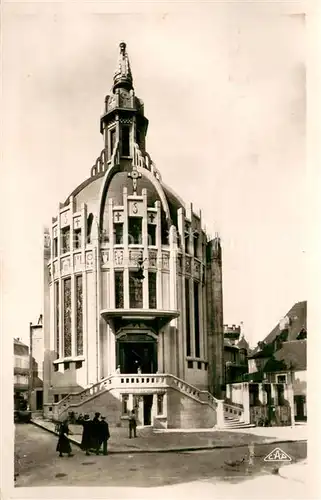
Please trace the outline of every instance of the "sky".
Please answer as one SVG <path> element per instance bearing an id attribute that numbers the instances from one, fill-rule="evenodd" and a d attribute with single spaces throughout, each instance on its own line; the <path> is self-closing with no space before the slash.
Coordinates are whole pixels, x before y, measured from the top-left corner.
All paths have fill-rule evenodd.
<path id="1" fill-rule="evenodd" d="M 209 233 L 219 232 L 222 240 L 223 260 L 224 323 L 244 324 L 244 334 L 253 346 L 264 338 L 295 302 L 307 299 L 306 266 L 306 215 L 307 198 L 305 148 L 305 22 L 297 3 L 238 3 L 186 4 L 184 9 L 177 4 L 138 4 L 123 4 L 106 10 L 103 3 L 70 3 L 11 3 L 3 6 L 2 32 L 3 166 L 0 197 L 3 204 L 1 245 L 2 303 L 5 319 L 6 334 L 27 341 L 29 321 L 35 322 L 42 311 L 42 231 L 57 213 L 59 202 L 63 202 L 75 187 L 90 175 L 90 169 L 104 146 L 98 125 L 105 97 L 110 91 L 120 41 L 126 41 L 132 70 L 136 95 L 143 99 L 149 123 L 147 149 L 166 183 L 187 202 L 202 210 L 203 221 Z"/>

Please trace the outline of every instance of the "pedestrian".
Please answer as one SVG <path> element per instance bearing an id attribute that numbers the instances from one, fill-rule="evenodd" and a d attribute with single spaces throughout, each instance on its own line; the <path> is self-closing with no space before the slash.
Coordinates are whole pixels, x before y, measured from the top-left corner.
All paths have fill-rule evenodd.
<path id="1" fill-rule="evenodd" d="M 136 429 L 137 425 L 136 420 L 135 410 L 132 410 L 129 416 L 129 438 L 132 438 L 132 433 L 134 434 L 134 438 L 136 438 Z"/>
<path id="2" fill-rule="evenodd" d="M 62 457 L 64 453 L 69 455 L 69 457 L 73 456 L 72 451 L 68 437 L 70 433 L 68 425 L 68 419 L 66 419 L 61 425 L 59 431 L 59 437 L 56 449 L 57 452 L 59 452 L 59 457 Z"/>
<path id="3" fill-rule="evenodd" d="M 81 423 L 83 427 L 82 438 L 81 445 L 81 449 L 86 452 L 86 455 L 90 455 L 89 451 L 91 447 L 92 443 L 92 422 L 88 414 L 86 414 L 83 419 Z"/>
<path id="4" fill-rule="evenodd" d="M 110 437 L 109 426 L 105 416 L 101 416 L 100 425 L 100 438 L 99 451 L 102 443 L 103 447 L 103 454 L 106 455 L 108 454 L 107 450 L 107 446 L 108 440 Z"/>
<path id="5" fill-rule="evenodd" d="M 91 448 L 95 450 L 96 454 L 99 454 L 99 450 L 101 442 L 100 439 L 100 419 L 99 421 L 100 413 L 96 412 L 94 417 L 92 421 L 91 430 Z"/>

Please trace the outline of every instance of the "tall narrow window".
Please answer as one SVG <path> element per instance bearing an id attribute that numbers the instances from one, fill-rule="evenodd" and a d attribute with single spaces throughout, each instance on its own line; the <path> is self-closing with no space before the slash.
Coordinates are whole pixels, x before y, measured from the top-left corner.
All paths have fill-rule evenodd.
<path id="1" fill-rule="evenodd" d="M 130 130 L 129 126 L 122 126 L 122 156 L 130 156 Z"/>
<path id="2" fill-rule="evenodd" d="M 139 279 L 135 276 L 137 276 L 137 272 L 130 272 L 129 275 L 129 290 L 130 308 L 142 308 L 143 306 L 143 285 L 142 280 Z"/>
<path id="3" fill-rule="evenodd" d="M 189 280 L 185 278 L 185 305 L 186 325 L 186 350 L 187 356 L 191 356 L 191 345 L 190 324 L 190 306 L 189 285 Z"/>
<path id="4" fill-rule="evenodd" d="M 136 143 L 137 143 L 140 148 L 141 146 L 141 136 L 140 131 L 138 127 L 136 127 Z"/>
<path id="5" fill-rule="evenodd" d="M 80 249 L 81 247 L 81 228 L 76 228 L 74 232 L 74 248 L 76 249 Z"/>
<path id="6" fill-rule="evenodd" d="M 124 309 L 124 292 L 123 287 L 124 289 L 123 282 L 123 271 L 115 271 L 115 304 L 116 308 Z"/>
<path id="7" fill-rule="evenodd" d="M 123 223 L 115 223 L 114 226 L 114 238 L 115 244 L 123 244 Z"/>
<path id="8" fill-rule="evenodd" d="M 197 257 L 198 257 L 198 251 L 199 237 L 198 233 L 194 233 L 193 238 L 193 248 L 194 256 Z"/>
<path id="9" fill-rule="evenodd" d="M 70 228 L 68 227 L 66 227 L 61 230 L 61 253 L 65 253 L 70 251 Z"/>
<path id="10" fill-rule="evenodd" d="M 76 352 L 77 356 L 82 355 L 83 353 L 83 286 L 82 275 L 77 275 L 76 278 Z"/>
<path id="11" fill-rule="evenodd" d="M 131 244 L 142 244 L 142 218 L 140 217 L 129 217 L 128 220 L 128 243 Z"/>
<path id="12" fill-rule="evenodd" d="M 59 283 L 57 280 L 55 283 L 55 346 L 57 355 L 59 358 L 59 350 L 60 346 L 59 339 L 60 341 L 59 321 L 60 302 L 59 299 Z"/>
<path id="13" fill-rule="evenodd" d="M 155 272 L 150 272 L 148 273 L 149 297 L 149 308 L 152 309 L 156 309 L 157 307 L 157 273 Z"/>
<path id="14" fill-rule="evenodd" d="M 71 356 L 71 278 L 68 278 L 63 281 L 63 313 L 64 347 L 64 357 Z"/>
<path id="15" fill-rule="evenodd" d="M 163 413 L 163 405 L 164 395 L 162 394 L 158 394 L 157 397 L 157 413 L 158 415 L 162 415 Z"/>
<path id="16" fill-rule="evenodd" d="M 53 258 L 57 258 L 58 254 L 58 239 L 56 236 L 53 240 Z"/>
<path id="17" fill-rule="evenodd" d="M 91 212 L 88 216 L 87 221 L 87 243 L 91 243 L 91 232 L 93 220 L 93 215 Z"/>
<path id="18" fill-rule="evenodd" d="M 156 245 L 156 225 L 152 224 L 148 224 L 148 245 Z"/>
<path id="19" fill-rule="evenodd" d="M 110 130 L 110 158 L 113 155 L 114 149 L 116 142 L 116 129 L 114 128 Z"/>
<path id="20" fill-rule="evenodd" d="M 195 355 L 196 357 L 200 357 L 200 335 L 199 320 L 200 322 L 199 313 L 199 284 L 195 282 L 194 283 L 194 320 L 195 342 Z"/>

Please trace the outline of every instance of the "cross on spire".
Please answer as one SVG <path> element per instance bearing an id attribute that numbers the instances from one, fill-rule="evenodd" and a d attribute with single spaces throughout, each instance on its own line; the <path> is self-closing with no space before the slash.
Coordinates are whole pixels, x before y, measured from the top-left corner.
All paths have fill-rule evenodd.
<path id="1" fill-rule="evenodd" d="M 113 93 L 118 88 L 122 88 L 128 90 L 128 91 L 133 89 L 133 80 L 129 60 L 128 55 L 126 49 L 126 42 L 121 42 L 119 46 L 120 50 L 118 58 L 116 72 L 115 70 L 114 76 Z"/>

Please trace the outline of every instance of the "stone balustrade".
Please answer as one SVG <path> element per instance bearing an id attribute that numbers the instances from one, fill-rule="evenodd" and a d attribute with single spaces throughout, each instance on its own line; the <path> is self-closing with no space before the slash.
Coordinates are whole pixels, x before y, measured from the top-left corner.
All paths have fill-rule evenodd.
<path id="1" fill-rule="evenodd" d="M 223 405 L 224 412 L 224 416 L 227 417 L 235 417 L 239 418 L 243 417 L 244 411 L 245 410 L 241 407 L 242 406 L 225 403 Z"/>
<path id="2" fill-rule="evenodd" d="M 212 408 L 217 409 L 221 401 L 217 399 L 207 391 L 197 389 L 197 388 L 170 374 L 114 374 L 102 380 L 94 385 L 79 392 L 70 394 L 57 403 L 52 404 L 53 410 L 53 414 L 57 417 L 70 406 L 76 406 L 92 398 L 109 389 L 124 389 L 135 392 L 145 388 L 158 389 L 173 388 L 197 400 L 201 403 L 210 405 Z"/>

